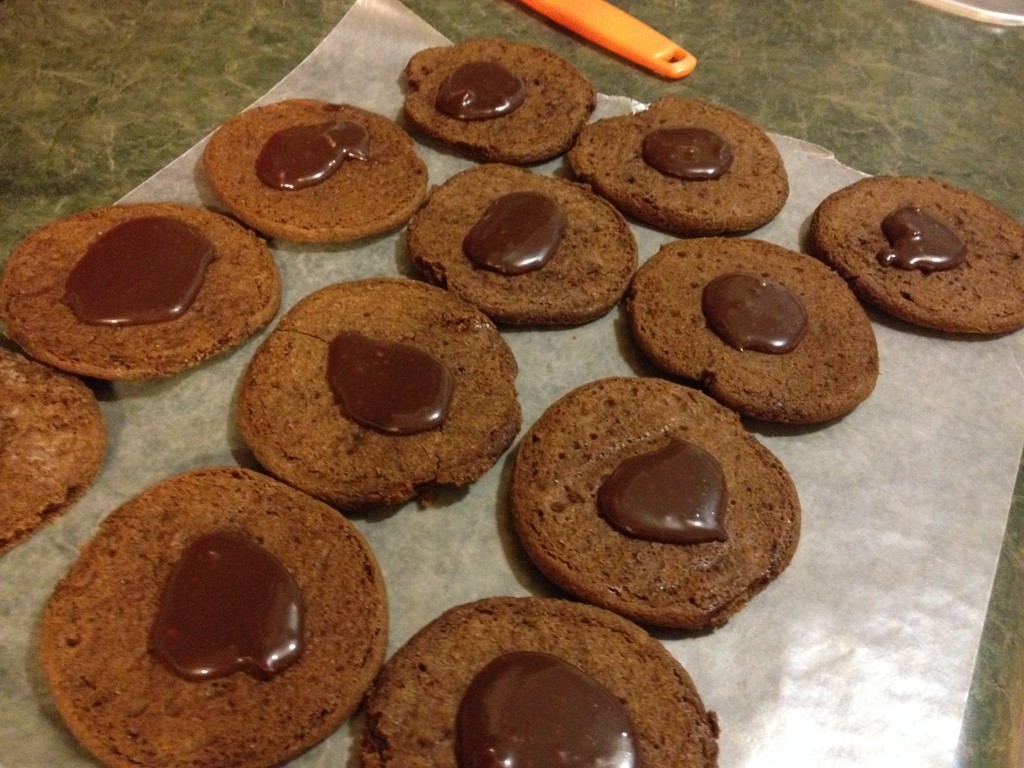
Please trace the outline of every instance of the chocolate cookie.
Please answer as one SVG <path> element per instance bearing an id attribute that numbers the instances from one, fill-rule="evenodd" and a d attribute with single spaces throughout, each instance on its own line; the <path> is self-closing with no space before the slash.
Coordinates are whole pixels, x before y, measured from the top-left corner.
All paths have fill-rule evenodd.
<path id="1" fill-rule="evenodd" d="M 264 242 L 233 220 L 203 208 L 169 203 L 149 203 L 103 207 L 81 212 L 41 227 L 14 248 L 0 282 L 0 316 L 9 334 L 29 355 L 62 370 L 101 379 L 142 379 L 171 376 L 244 342 L 272 319 L 280 305 L 280 278 L 272 255 Z"/>
<path id="2" fill-rule="evenodd" d="M 407 239 L 409 254 L 428 280 L 471 302 L 497 323 L 552 325 L 582 324 L 602 316 L 620 300 L 637 265 L 637 245 L 630 229 L 616 209 L 582 185 L 506 165 L 488 164 L 465 170 L 431 191 L 427 204 L 410 220 Z"/>
<path id="3" fill-rule="evenodd" d="M 105 423 L 94 393 L 78 379 L 0 347 L 0 500 L 0 555 L 12 548 L 63 512 L 81 496 L 99 473 L 107 446 Z"/>
<path id="4" fill-rule="evenodd" d="M 115 768 L 144 765 L 207 766 L 273 766 L 299 754 L 328 736 L 355 710 L 383 662 L 387 637 L 387 609 L 384 583 L 374 555 L 356 528 L 335 510 L 261 474 L 225 466 L 198 470 L 162 481 L 108 515 L 54 591 L 44 609 L 40 637 L 40 660 L 58 710 L 75 737 L 100 761 Z"/>
<path id="5" fill-rule="evenodd" d="M 627 293 L 626 308 L 632 335 L 646 356 L 663 371 L 700 383 L 712 397 L 747 416 L 768 421 L 798 424 L 825 422 L 849 412 L 872 393 L 880 370 L 874 332 L 866 313 L 843 280 L 824 265 L 807 256 L 767 242 L 748 238 L 706 238 L 667 243 L 638 270 Z"/>
<path id="6" fill-rule="evenodd" d="M 428 172 L 408 135 L 390 119 L 352 105 L 328 103 L 309 99 L 292 99 L 246 110 L 222 125 L 210 138 L 203 155 L 203 166 L 214 193 L 234 215 L 261 233 L 273 237 L 306 242 L 347 242 L 394 230 L 404 224 L 426 197 Z"/>
<path id="7" fill-rule="evenodd" d="M 631 622 L 599 608 L 557 599 L 494 597 L 452 608 L 426 626 L 389 660 L 366 701 L 367 723 L 360 750 L 363 768 L 443 768 L 472 765 L 555 765 L 553 749 L 570 756 L 557 764 L 641 766 L 646 768 L 709 767 L 717 764 L 718 723 L 715 714 L 706 710 L 688 673 L 661 644 Z M 609 743 L 612 730 L 618 738 L 607 752 L 585 753 L 585 749 Z M 476 720 L 483 716 L 476 702 L 489 699 L 486 722 L 475 728 Z M 456 760 L 460 750 L 476 751 L 477 760 Z M 625 714 L 627 726 L 615 728 Z"/>
<path id="8" fill-rule="evenodd" d="M 236 403 L 236 418 L 242 437 L 262 466 L 279 478 L 343 510 L 400 503 L 433 486 L 461 486 L 471 483 L 490 468 L 515 438 L 522 420 L 515 388 L 516 361 L 492 322 L 472 305 L 432 285 L 400 278 L 378 278 L 331 285 L 308 296 L 288 312 L 254 355 L 243 378 Z"/>
<path id="9" fill-rule="evenodd" d="M 768 223 L 780 212 L 789 194 L 788 178 L 780 153 L 768 135 L 760 127 L 736 112 L 697 100 L 664 97 L 640 113 L 597 120 L 584 129 L 566 158 L 574 173 L 623 212 L 643 222 L 677 235 L 694 236 L 746 232 Z"/>
<path id="10" fill-rule="evenodd" d="M 1024 225 L 991 203 L 974 194 L 935 178 L 882 176 L 863 179 L 828 196 L 814 211 L 807 238 L 808 251 L 832 266 L 849 284 L 861 300 L 891 315 L 916 325 L 953 333 L 988 334 L 1008 332 L 1024 326 Z"/>
<path id="11" fill-rule="evenodd" d="M 722 624 L 783 571 L 798 546 L 801 507 L 794 484 L 778 459 L 744 430 L 737 415 L 699 392 L 660 378 L 604 378 L 574 389 L 552 404 L 522 438 L 513 470 L 509 496 L 512 521 L 527 555 L 545 576 L 572 595 L 646 625 L 702 631 Z"/>
<path id="12" fill-rule="evenodd" d="M 427 136 L 461 154 L 481 160 L 521 165 L 536 163 L 561 155 L 571 146 L 596 105 L 596 92 L 583 74 L 569 61 L 543 48 L 497 38 L 471 39 L 455 45 L 425 49 L 412 56 L 405 70 L 406 86 L 404 113 L 410 124 Z"/>

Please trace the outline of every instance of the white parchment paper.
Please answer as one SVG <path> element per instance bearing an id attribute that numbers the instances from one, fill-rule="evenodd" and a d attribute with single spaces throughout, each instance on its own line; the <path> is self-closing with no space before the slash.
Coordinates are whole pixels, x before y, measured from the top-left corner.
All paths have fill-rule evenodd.
<path id="1" fill-rule="evenodd" d="M 721 766 L 951 766 L 1024 438 L 1024 385 L 1019 364 L 1021 335 L 982 340 L 949 339 L 876 318 L 882 370 L 876 391 L 857 410 L 837 423 L 814 429 L 756 428 L 755 435 L 783 460 L 796 482 L 804 512 L 803 534 L 791 567 L 723 628 L 702 636 L 657 635 L 692 675 L 707 705 L 721 717 Z M 67 516 L 0 560 L 0 767 L 17 768 L 95 765 L 61 724 L 35 658 L 38 621 L 47 596 L 104 515 L 162 478 L 196 466 L 252 463 L 232 424 L 231 405 L 237 379 L 264 334 L 234 352 L 165 382 L 111 385 L 100 393 L 111 439 L 106 465 L 97 483 Z M 547 594 L 548 588 L 523 557 L 507 522 L 504 496 L 511 453 L 467 492 L 430 509 L 408 504 L 396 512 L 356 518 L 381 562 L 388 586 L 392 621 L 391 651 L 450 605 L 491 594 Z M 348 102 L 397 119 L 401 103 L 401 71 L 413 52 L 447 40 L 394 0 L 360 0 L 321 45 L 261 101 L 301 96 Z M 527 427 L 555 398 L 577 385 L 604 376 L 650 373 L 632 346 L 619 311 L 572 330 L 505 330 L 520 366 L 518 386 Z M 283 277 L 285 309 L 321 285 L 365 276 L 411 274 L 400 232 L 366 242 L 326 249 L 283 243 L 274 248 Z M 826 194 L 861 177 L 822 148 L 775 135 L 790 174 L 792 195 L 780 217 L 754 235 L 797 250 L 809 213 Z M 201 144 L 139 187 L 128 200 L 170 200 L 217 205 L 205 187 L 199 163 Z M 292 764 L 296 766 L 355 766 L 351 742 L 359 718 Z M 433 183 L 439 183 L 471 162 L 420 146 Z M 669 237 L 636 226 L 642 260 Z M 601 115 L 640 108 L 626 98 L 601 97 Z M 538 172 L 560 172 L 556 161 Z"/>

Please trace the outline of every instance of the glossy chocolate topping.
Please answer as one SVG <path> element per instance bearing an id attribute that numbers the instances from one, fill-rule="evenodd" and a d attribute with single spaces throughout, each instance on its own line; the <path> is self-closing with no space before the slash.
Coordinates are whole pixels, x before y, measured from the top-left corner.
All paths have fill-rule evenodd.
<path id="1" fill-rule="evenodd" d="M 600 514 L 614 527 L 632 537 L 667 543 L 686 544 L 727 540 L 724 524 L 726 497 L 725 479 L 719 463 L 710 453 L 689 441 L 673 440 L 662 448 L 625 459 L 602 484 L 597 495 Z"/>
<path id="2" fill-rule="evenodd" d="M 696 181 L 717 179 L 726 173 L 732 165 L 734 156 L 732 148 L 720 135 L 707 129 L 691 127 L 657 129 L 646 135 L 642 145 L 642 157 L 647 164 L 664 174 L 690 181 Z"/>
<path id="3" fill-rule="evenodd" d="M 287 668 L 300 657 L 303 645 L 303 601 L 300 589 L 291 575 L 272 554 L 246 536 L 226 531 L 218 531 L 201 536 L 189 544 L 174 567 L 166 583 L 150 639 L 151 651 L 178 676 L 193 680 L 204 680 L 226 676 L 241 670 L 259 678 L 266 678 Z"/>
<path id="4" fill-rule="evenodd" d="M 881 228 L 890 244 L 889 248 L 881 250 L 877 255 L 878 262 L 885 266 L 890 266 L 902 269 L 917 269 L 924 272 L 947 270 L 961 265 L 965 260 L 964 244 L 955 232 L 933 216 L 918 207 L 903 207 L 892 212 L 882 221 Z"/>
<path id="5" fill-rule="evenodd" d="M 408 435 L 440 427 L 445 421 L 454 385 L 452 373 L 441 361 L 414 346 L 372 339 L 356 332 L 342 332 L 333 339 L 329 348 L 327 376 L 331 387 L 345 415 L 364 426 L 389 434 Z"/>
<path id="6" fill-rule="evenodd" d="M 772 280 L 742 273 L 729 273 L 718 276 L 705 286 L 702 298 L 702 310 L 709 327 L 728 344 L 736 349 L 776 354 L 788 353 L 797 347 L 808 326 L 806 311 L 800 298 L 780 284 Z"/>
<path id="7" fill-rule="evenodd" d="M 461 700 L 456 721 L 456 747 L 459 768 L 591 768 L 595 767 L 634 768 L 637 764 L 635 737 L 628 713 L 619 700 L 604 686 L 575 666 L 551 654 L 528 651 L 514 651 L 495 658 L 473 678 Z"/>
<path id="8" fill-rule="evenodd" d="M 441 84 L 435 100 L 435 107 L 442 113 L 453 118 L 467 121 L 488 119 L 508 115 L 521 105 L 525 96 L 524 84 L 520 78 L 499 64 L 487 61 L 476 61 L 463 64 L 454 70 Z"/>
<path id="9" fill-rule="evenodd" d="M 79 320 L 86 324 L 121 326 L 162 322 L 175 319 L 189 308 L 201 288 L 207 267 L 216 256 L 215 247 L 201 232 L 181 220 L 166 216 L 146 216 L 126 220 L 103 233 L 91 243 L 83 257 L 75 264 L 67 279 L 63 300 Z"/>
<path id="10" fill-rule="evenodd" d="M 546 195 L 529 191 L 520 191 L 507 194 L 493 201 L 463 240 L 463 250 L 466 256 L 481 267 L 506 275 L 516 275 L 541 268 L 548 261 L 559 245 L 566 226 L 566 216 L 560 205 Z"/>
<path id="11" fill-rule="evenodd" d="M 256 160 L 256 174 L 264 184 L 275 189 L 290 191 L 306 188 L 321 183 L 332 175 L 346 159 L 363 161 L 369 159 L 369 134 L 361 123 L 348 120 L 337 120 L 313 125 L 302 125 L 286 128 L 272 135 L 265 143 Z"/>

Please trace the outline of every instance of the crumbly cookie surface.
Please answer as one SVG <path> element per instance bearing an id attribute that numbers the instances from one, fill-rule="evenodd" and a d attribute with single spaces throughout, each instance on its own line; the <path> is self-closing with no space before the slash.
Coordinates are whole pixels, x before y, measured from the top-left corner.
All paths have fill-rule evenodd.
<path id="1" fill-rule="evenodd" d="M 107 435 L 103 416 L 94 394 L 81 380 L 53 369 L 0 346 L 0 500 L 0 554 L 12 548 L 69 508 L 89 487 L 100 471 L 107 445 Z"/>

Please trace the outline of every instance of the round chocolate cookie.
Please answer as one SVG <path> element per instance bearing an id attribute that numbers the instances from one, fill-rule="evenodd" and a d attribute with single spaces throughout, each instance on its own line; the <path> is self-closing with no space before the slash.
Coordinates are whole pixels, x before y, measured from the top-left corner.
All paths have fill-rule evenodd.
<path id="1" fill-rule="evenodd" d="M 663 97 L 638 114 L 601 119 L 585 127 L 566 159 L 575 174 L 626 214 L 665 231 L 684 236 L 695 236 L 747 232 L 768 223 L 780 212 L 789 195 L 788 179 L 781 155 L 769 136 L 758 126 L 734 111 L 697 100 Z"/>
<path id="2" fill-rule="evenodd" d="M 291 99 L 246 110 L 222 125 L 210 138 L 203 155 L 203 166 L 214 193 L 234 215 L 261 233 L 272 237 L 305 242 L 347 242 L 394 230 L 404 224 L 427 196 L 427 169 L 409 136 L 393 120 L 354 106 L 307 99 Z"/>
<path id="3" fill-rule="evenodd" d="M 584 186 L 508 165 L 488 164 L 465 170 L 431 191 L 427 204 L 410 220 L 407 242 L 410 255 L 427 279 L 474 304 L 498 324 L 581 325 L 603 315 L 620 300 L 637 265 L 637 246 L 631 231 L 618 210 Z"/>
<path id="4" fill-rule="evenodd" d="M 1024 225 L 985 199 L 936 178 L 881 176 L 866 178 L 837 191 L 822 201 L 813 214 L 807 238 L 807 250 L 841 273 L 861 300 L 891 315 L 916 325 L 953 333 L 990 334 L 1009 332 L 1024 326 Z"/>
<path id="5" fill-rule="evenodd" d="M 376 559 L 358 530 L 335 510 L 259 473 L 231 467 L 199 469 L 158 483 L 108 515 L 45 605 L 40 635 L 40 660 L 58 710 L 75 737 L 104 764 L 115 768 L 144 765 L 271 767 L 299 754 L 330 735 L 356 709 L 383 662 L 387 639 L 386 590 Z M 275 648 L 279 622 L 298 627 L 287 667 L 256 667 L 245 654 Z M 183 675 L 175 664 L 184 654 L 171 640 L 185 638 L 185 649 L 205 661 L 221 652 L 232 661 L 246 659 L 232 673 L 212 661 L 196 667 L 194 678 Z M 225 627 L 193 635 L 189 621 L 220 620 L 226 601 L 232 605 Z M 183 631 L 164 635 L 157 628 L 169 615 Z M 243 545 L 243 557 L 224 547 L 224 540 Z M 205 551 L 222 559 L 202 567 Z M 214 649 L 204 648 L 203 638 L 217 638 Z M 286 594 L 290 611 L 277 613 Z M 297 595 L 276 587 L 287 583 Z M 234 608 L 245 620 L 234 621 Z"/>
<path id="6" fill-rule="evenodd" d="M 403 502 L 434 486 L 461 486 L 471 483 L 489 469 L 514 440 L 522 421 L 515 388 L 516 360 L 491 321 L 473 306 L 435 286 L 400 278 L 376 278 L 331 285 L 310 295 L 288 312 L 256 352 L 242 380 L 236 404 L 236 418 L 242 436 L 261 465 L 277 477 L 345 511 Z"/>
<path id="7" fill-rule="evenodd" d="M 871 321 L 844 281 L 823 264 L 810 257 L 764 241 L 747 238 L 704 238 L 667 243 L 638 270 L 627 293 L 626 308 L 632 335 L 648 359 L 665 372 L 700 383 L 712 397 L 742 414 L 761 420 L 794 424 L 821 423 L 850 412 L 873 391 L 879 372 L 878 352 Z"/>
<path id="8" fill-rule="evenodd" d="M 563 154 L 571 145 L 587 121 L 596 104 L 596 93 L 586 77 L 570 62 L 546 49 L 498 38 L 471 39 L 455 45 L 431 48 L 416 53 L 407 64 L 404 114 L 411 125 L 429 137 L 463 155 L 486 161 L 523 165 L 541 162 Z"/>
<path id="9" fill-rule="evenodd" d="M 91 209 L 45 225 L 27 236 L 12 252 L 0 282 L 0 316 L 9 334 L 30 356 L 67 372 L 108 380 L 167 377 L 194 366 L 212 356 L 242 344 L 272 319 L 280 306 L 280 278 L 272 255 L 263 241 L 231 219 L 203 208 L 169 203 L 144 203 Z"/>
<path id="10" fill-rule="evenodd" d="M 103 416 L 93 392 L 79 380 L 0 346 L 0 500 L 0 554 L 12 548 L 63 512 L 85 492 L 100 471 L 107 445 L 107 436 Z"/>
<path id="11" fill-rule="evenodd" d="M 800 525 L 800 505 L 794 484 L 779 460 L 744 430 L 737 415 L 699 392 L 660 378 L 604 378 L 574 389 L 552 404 L 521 439 L 510 486 L 510 508 L 514 527 L 528 556 L 545 576 L 572 595 L 646 625 L 702 631 L 722 624 L 784 570 L 797 547 Z M 644 522 L 645 505 L 628 480 L 639 471 L 659 508 Z"/>
<path id="12" fill-rule="evenodd" d="M 714 713 L 706 710 L 688 673 L 661 644 L 631 622 L 595 607 L 558 599 L 527 597 L 493 597 L 454 607 L 423 628 L 389 660 L 366 700 L 367 724 L 360 750 L 363 768 L 453 768 L 457 765 L 541 764 L 545 762 L 498 762 L 506 753 L 491 754 L 492 761 L 457 762 L 457 752 L 468 738 L 480 739 L 514 729 L 517 722 L 527 728 L 509 749 L 525 753 L 545 737 L 562 746 L 573 737 L 599 744 L 606 735 L 601 727 L 611 719 L 610 707 L 621 706 L 631 722 L 635 760 L 585 761 L 558 763 L 569 765 L 636 765 L 648 768 L 709 767 L 717 765 L 718 722 Z M 526 651 L 526 669 L 538 656 L 556 669 L 517 679 L 508 699 L 495 699 L 486 728 L 465 733 L 457 727 L 460 705 L 484 668 Z M 558 728 L 559 718 L 567 717 L 562 708 L 545 709 L 545 704 L 561 696 L 575 704 L 573 693 L 543 688 L 547 679 L 556 687 L 566 678 L 557 674 L 559 662 L 567 662 L 606 690 L 616 701 L 593 706 L 584 722 L 573 728 Z"/>

